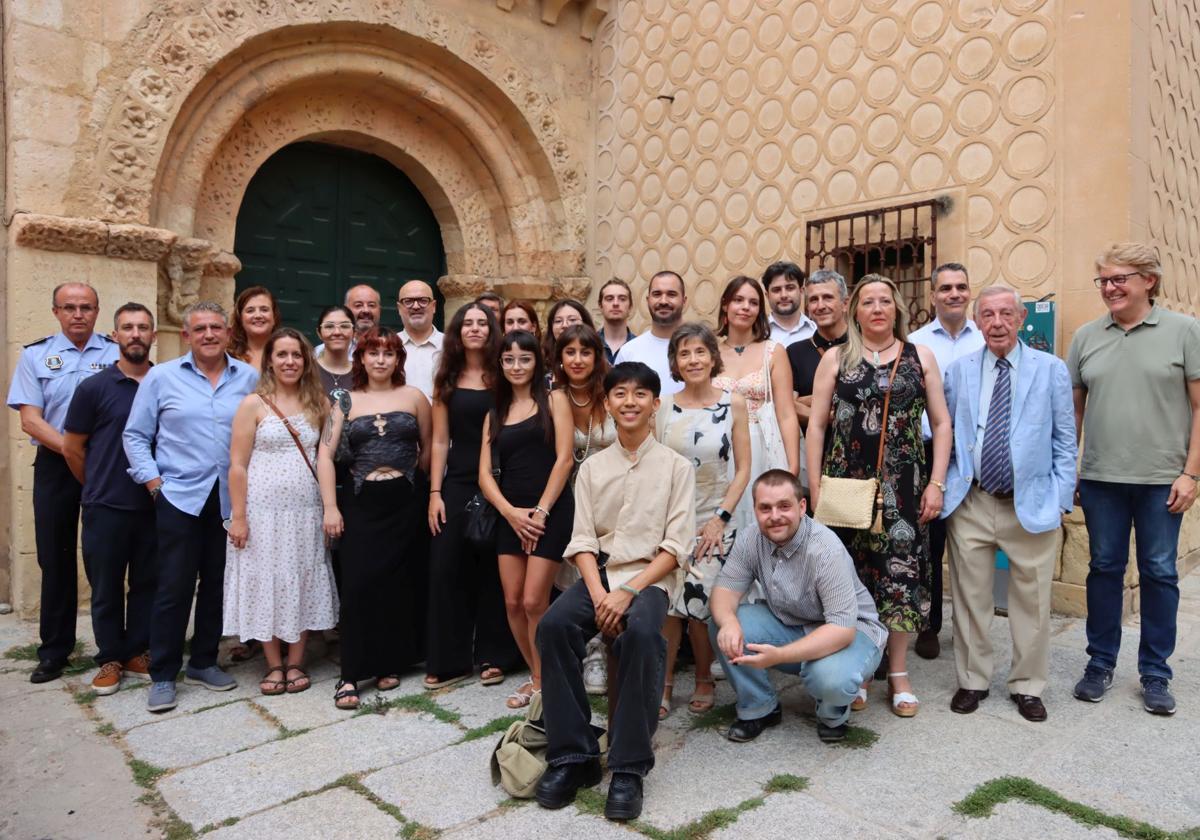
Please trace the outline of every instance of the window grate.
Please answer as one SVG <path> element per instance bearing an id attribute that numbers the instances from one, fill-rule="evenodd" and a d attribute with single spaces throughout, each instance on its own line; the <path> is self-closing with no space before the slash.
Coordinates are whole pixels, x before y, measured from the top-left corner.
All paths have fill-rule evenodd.
<path id="1" fill-rule="evenodd" d="M 924 201 L 878 208 L 808 221 L 806 232 L 806 274 L 825 267 L 838 270 L 852 285 L 867 273 L 879 273 L 895 281 L 908 308 L 910 330 L 929 322 L 933 318 L 930 279 L 937 262 L 937 216 L 942 203 L 938 198 Z"/>

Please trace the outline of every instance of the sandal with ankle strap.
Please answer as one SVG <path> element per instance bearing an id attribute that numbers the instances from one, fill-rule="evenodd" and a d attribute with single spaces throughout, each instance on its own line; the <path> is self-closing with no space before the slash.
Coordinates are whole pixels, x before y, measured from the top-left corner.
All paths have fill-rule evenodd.
<path id="1" fill-rule="evenodd" d="M 531 680 L 527 680 L 516 689 L 506 700 L 506 706 L 510 709 L 520 709 L 529 705 L 536 690 Z"/>
<path id="2" fill-rule="evenodd" d="M 850 706 L 851 711 L 861 711 L 867 707 L 868 701 L 868 695 L 865 683 L 856 692 L 855 697 Z"/>
<path id="3" fill-rule="evenodd" d="M 665 682 L 663 692 L 658 712 L 658 718 L 660 721 L 669 716 L 671 709 L 671 704 L 673 692 L 673 682 Z"/>
<path id="4" fill-rule="evenodd" d="M 888 689 L 893 713 L 898 716 L 906 718 L 914 717 L 919 709 L 919 700 L 914 694 L 908 691 L 896 692 L 891 681 L 893 677 L 908 677 L 908 671 L 903 672 L 891 672 L 887 673 L 888 683 Z M 902 708 L 901 704 L 907 704 L 907 708 Z"/>
<path id="5" fill-rule="evenodd" d="M 349 711 L 353 711 L 358 709 L 360 700 L 357 686 L 355 682 L 343 679 L 339 679 L 335 687 L 335 693 L 334 697 L 335 705 L 338 709 Z"/>

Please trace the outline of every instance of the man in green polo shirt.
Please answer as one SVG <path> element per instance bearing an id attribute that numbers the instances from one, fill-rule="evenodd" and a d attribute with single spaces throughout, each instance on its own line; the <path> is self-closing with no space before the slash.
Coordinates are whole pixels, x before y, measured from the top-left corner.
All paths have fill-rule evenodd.
<path id="1" fill-rule="evenodd" d="M 1079 493 L 1090 540 L 1090 564 L 1087 582 L 1087 650 L 1090 660 L 1074 691 L 1076 698 L 1098 703 L 1111 685 L 1121 638 L 1122 597 L 1131 528 L 1135 532 L 1140 588 L 1141 637 L 1138 660 L 1145 709 L 1153 714 L 1172 715 L 1177 707 L 1168 685 L 1173 673 L 1167 662 L 1175 647 L 1178 604 L 1177 545 L 1182 517 L 1195 500 L 1200 473 L 1200 321 L 1162 308 L 1154 302 L 1163 282 L 1161 265 L 1154 248 L 1135 242 L 1112 244 L 1097 258 L 1095 282 L 1109 313 L 1081 327 L 1074 336 L 1067 359 L 1073 386 L 1077 432 L 1084 431 Z"/>

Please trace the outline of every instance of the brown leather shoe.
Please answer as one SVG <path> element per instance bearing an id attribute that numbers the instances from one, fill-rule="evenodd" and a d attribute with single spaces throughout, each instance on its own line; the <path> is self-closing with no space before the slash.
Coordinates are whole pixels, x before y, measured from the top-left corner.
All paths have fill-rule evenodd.
<path id="1" fill-rule="evenodd" d="M 989 690 L 978 690 L 960 688 L 956 692 L 951 702 L 950 707 L 952 711 L 961 714 L 970 714 L 977 710 L 981 700 L 986 699 L 989 695 Z"/>
<path id="2" fill-rule="evenodd" d="M 932 630 L 926 630 L 920 632 L 917 636 L 914 646 L 914 651 L 923 658 L 929 660 L 937 659 L 940 653 L 940 641 L 937 633 Z"/>
<path id="3" fill-rule="evenodd" d="M 1027 720 L 1034 722 L 1041 722 L 1047 720 L 1047 712 L 1041 699 L 1035 696 L 1019 694 L 1010 694 L 1010 698 L 1017 706 L 1019 713 Z"/>
<path id="4" fill-rule="evenodd" d="M 122 669 L 121 664 L 112 660 L 103 664 L 91 683 L 91 687 L 97 695 L 105 696 L 113 694 L 119 690 L 121 681 Z"/>
<path id="5" fill-rule="evenodd" d="M 121 665 L 126 676 L 132 677 L 136 679 L 149 681 L 150 677 L 149 669 L 150 667 L 150 658 L 148 653 L 144 652 L 133 657 Z"/>

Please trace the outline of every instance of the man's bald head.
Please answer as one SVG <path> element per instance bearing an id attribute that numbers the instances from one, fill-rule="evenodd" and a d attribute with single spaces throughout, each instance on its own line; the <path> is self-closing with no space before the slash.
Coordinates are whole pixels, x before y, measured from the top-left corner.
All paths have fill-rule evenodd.
<path id="1" fill-rule="evenodd" d="M 410 280 L 400 288 L 397 298 L 397 308 L 407 333 L 414 338 L 423 338 L 432 330 L 436 304 L 433 288 L 423 280 Z"/>

